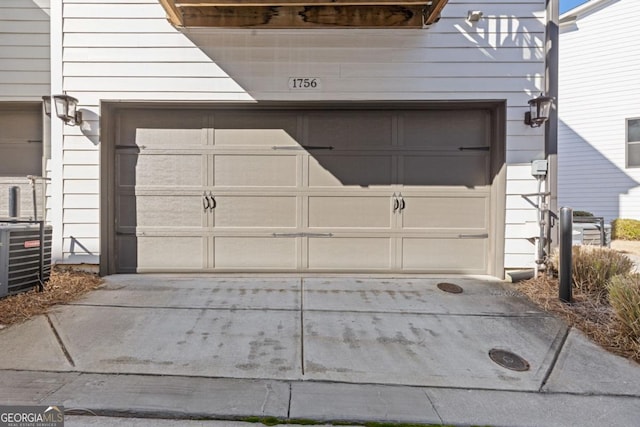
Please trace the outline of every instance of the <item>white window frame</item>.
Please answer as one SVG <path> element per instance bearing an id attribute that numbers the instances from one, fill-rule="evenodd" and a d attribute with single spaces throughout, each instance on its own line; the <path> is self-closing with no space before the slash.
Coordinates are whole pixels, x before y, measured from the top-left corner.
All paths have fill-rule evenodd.
<path id="1" fill-rule="evenodd" d="M 630 164 L 629 157 L 629 145 L 636 145 L 640 146 L 640 140 L 636 141 L 630 141 L 629 130 L 629 121 L 640 121 L 640 117 L 631 117 L 625 119 L 625 143 L 626 165 L 627 168 L 640 168 L 640 161 L 636 164 Z"/>

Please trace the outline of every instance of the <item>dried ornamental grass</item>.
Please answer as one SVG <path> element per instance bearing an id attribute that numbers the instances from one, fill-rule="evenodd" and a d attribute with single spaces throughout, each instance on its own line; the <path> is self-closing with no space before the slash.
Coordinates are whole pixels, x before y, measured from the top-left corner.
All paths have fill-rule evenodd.
<path id="1" fill-rule="evenodd" d="M 630 336 L 630 338 L 640 342 L 640 275 L 631 275 L 629 276 L 617 276 L 611 279 L 608 287 L 609 291 L 609 301 L 614 310 L 617 317 L 621 323 L 623 328 Z"/>
<path id="2" fill-rule="evenodd" d="M 515 285 L 519 291 L 523 293 L 533 302 L 545 311 L 549 312 L 564 320 L 567 324 L 580 330 L 589 338 L 607 350 L 640 363 L 640 342 L 630 339 L 630 335 L 620 328 L 615 312 L 606 300 L 598 300 L 578 289 L 574 290 L 572 304 L 565 304 L 558 299 L 558 279 L 545 276 L 536 279 L 520 282 Z"/>
<path id="3" fill-rule="evenodd" d="M 35 315 L 46 313 L 51 306 L 71 302 L 87 292 L 96 288 L 103 282 L 95 274 L 57 269 L 51 272 L 50 280 L 45 283 L 45 288 L 43 292 L 39 292 L 35 289 L 0 299 L 0 325 L 10 325 L 24 321 Z"/>
<path id="4" fill-rule="evenodd" d="M 607 297 L 607 285 L 610 279 L 617 275 L 625 275 L 630 274 L 634 267 L 633 261 L 623 254 L 617 251 L 607 248 L 588 246 L 574 246 L 572 250 L 572 278 L 574 286 L 586 294 L 600 301 L 605 301 Z M 558 263 L 557 257 L 554 257 L 554 265 L 557 267 Z"/>

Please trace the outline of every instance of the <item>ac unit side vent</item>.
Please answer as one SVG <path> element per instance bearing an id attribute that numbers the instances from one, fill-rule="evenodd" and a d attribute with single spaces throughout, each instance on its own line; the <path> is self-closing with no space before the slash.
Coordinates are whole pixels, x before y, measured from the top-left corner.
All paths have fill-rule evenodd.
<path id="1" fill-rule="evenodd" d="M 45 226 L 43 242 L 40 238 L 40 230 L 38 225 L 12 224 L 0 224 L 0 297 L 26 291 L 40 285 L 40 258 L 41 244 L 43 253 L 42 282 L 49 279 L 51 268 L 51 253 L 52 231 L 51 226 Z"/>

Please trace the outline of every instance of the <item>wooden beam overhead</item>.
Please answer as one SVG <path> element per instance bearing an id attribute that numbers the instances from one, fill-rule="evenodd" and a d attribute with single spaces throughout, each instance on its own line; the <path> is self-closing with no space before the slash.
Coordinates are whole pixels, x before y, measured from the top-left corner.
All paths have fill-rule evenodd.
<path id="1" fill-rule="evenodd" d="M 425 14 L 425 25 L 430 25 L 437 21 L 440 17 L 440 15 L 445 5 L 447 4 L 448 0 L 434 0 L 429 8 Z"/>
<path id="2" fill-rule="evenodd" d="M 436 22 L 448 0 L 263 0 L 159 0 L 167 12 L 168 18 L 174 26 L 195 27 L 210 27 L 243 28 L 249 27 L 272 28 L 420 28 Z"/>
<path id="3" fill-rule="evenodd" d="M 252 27 L 275 28 L 306 28 L 323 27 L 346 28 L 372 28 L 387 27 L 422 28 L 423 19 L 421 7 L 403 7 L 399 6 L 387 7 L 370 6 L 352 7 L 335 7 L 244 7 L 240 8 L 224 7 L 183 7 L 183 18 L 185 26 L 190 27 Z"/>
<path id="4" fill-rule="evenodd" d="M 160 4 L 162 5 L 165 10 L 167 14 L 167 18 L 171 23 L 172 25 L 177 26 L 183 26 L 182 15 L 177 6 L 175 0 L 159 0 Z"/>
<path id="5" fill-rule="evenodd" d="M 370 6 L 399 5 L 427 5 L 428 1 L 424 0 L 245 0 L 174 0 L 176 7 L 191 7 L 214 6 L 220 7 L 224 6 L 243 7 L 251 7 L 268 6 L 272 7 L 279 6 L 351 6 L 356 5 L 361 6 L 366 5 Z"/>

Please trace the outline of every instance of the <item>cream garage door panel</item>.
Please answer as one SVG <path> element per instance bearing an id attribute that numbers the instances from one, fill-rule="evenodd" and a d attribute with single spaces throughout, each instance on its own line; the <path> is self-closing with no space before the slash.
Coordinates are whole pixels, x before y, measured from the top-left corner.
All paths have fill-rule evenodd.
<path id="1" fill-rule="evenodd" d="M 402 270 L 417 271 L 436 271 L 470 273 L 482 274 L 486 272 L 487 262 L 485 249 L 487 238 L 452 239 L 446 238 L 402 238 Z"/>
<path id="2" fill-rule="evenodd" d="M 125 187 L 134 187 L 143 189 L 163 187 L 168 189 L 183 188 L 201 188 L 206 179 L 206 157 L 201 153 L 187 154 L 177 151 L 160 154 L 147 150 L 139 153 L 133 152 L 129 149 L 119 150 L 116 167 L 118 185 Z"/>
<path id="3" fill-rule="evenodd" d="M 140 110 L 121 120 L 115 152 L 116 214 L 119 271 L 212 271 L 409 272 L 486 273 L 494 231 L 491 227 L 491 114 L 480 110 L 458 110 L 442 111 L 425 109 L 351 110 L 215 108 L 201 111 Z M 215 206 L 207 207 L 206 197 L 215 199 Z"/>
<path id="4" fill-rule="evenodd" d="M 183 193 L 171 195 L 148 193 L 129 194 L 121 193 L 118 214 L 119 219 L 118 227 L 121 232 L 135 233 L 137 228 L 149 230 L 165 228 L 172 230 L 183 228 L 201 228 L 205 226 L 202 213 L 203 209 L 202 198 L 201 194 L 187 194 Z"/>
<path id="5" fill-rule="evenodd" d="M 297 155 L 269 155 L 247 154 L 245 155 L 216 155 L 214 161 L 214 185 L 221 187 L 296 187 L 298 180 Z"/>
<path id="6" fill-rule="evenodd" d="M 187 228 L 200 228 L 204 226 L 202 212 L 202 197 L 198 194 L 183 194 L 161 196 L 152 194 L 138 195 L 136 204 L 137 226 L 140 228 L 166 228 L 172 230 Z"/>
<path id="7" fill-rule="evenodd" d="M 394 181 L 393 157 L 389 155 L 368 155 L 364 153 L 339 153 L 327 154 L 312 153 L 308 159 L 308 187 L 333 187 L 356 186 L 362 187 L 383 186 L 390 186 Z"/>
<path id="8" fill-rule="evenodd" d="M 348 270 L 357 271 L 389 270 L 392 266 L 392 239 L 388 237 L 351 237 L 338 235 L 331 237 L 308 237 L 308 267 L 313 270 Z"/>
<path id="9" fill-rule="evenodd" d="M 403 197 L 405 204 L 402 214 L 402 226 L 405 230 L 414 229 L 422 229 L 463 231 L 474 230 L 480 232 L 486 232 L 488 226 L 489 206 L 488 194 L 477 195 L 473 194 L 461 195 L 456 197 L 443 195 L 415 196 L 404 193 Z"/>
<path id="10" fill-rule="evenodd" d="M 170 149 L 196 147 L 207 144 L 208 114 L 191 110 L 155 110 L 151 112 L 143 110 L 123 110 L 119 116 L 118 123 L 118 146 L 144 146 L 151 149 L 166 148 Z"/>
<path id="11" fill-rule="evenodd" d="M 484 186 L 488 184 L 488 168 L 489 158 L 488 153 L 476 154 L 453 154 L 449 155 L 435 154 L 421 154 L 413 153 L 402 158 L 400 168 L 402 177 L 401 181 L 404 186 L 422 187 L 445 186 L 449 187 L 454 186 L 471 187 Z"/>
<path id="12" fill-rule="evenodd" d="M 321 228 L 382 229 L 390 230 L 392 225 L 392 216 L 391 199 L 387 196 L 367 196 L 347 194 L 339 197 L 333 196 L 308 196 L 308 225 L 310 229 Z"/>
<path id="13" fill-rule="evenodd" d="M 296 228 L 298 221 L 297 197 L 293 196 L 274 196 L 250 194 L 252 195 L 215 196 L 216 206 L 214 210 L 214 227 L 223 229 L 232 228 L 268 229 L 273 228 Z"/>
<path id="14" fill-rule="evenodd" d="M 190 148 L 197 148 L 206 143 L 206 134 L 200 129 L 136 129 L 135 145 L 140 147 L 150 149 L 159 149 L 166 148 L 170 149 L 179 147 L 183 149 Z"/>
<path id="15" fill-rule="evenodd" d="M 0 103 L 0 176 L 9 176 L 24 177 L 29 174 L 40 176 L 42 172 L 42 117 L 40 105 L 23 105 L 12 103 Z"/>
<path id="16" fill-rule="evenodd" d="M 469 110 L 447 111 L 432 110 L 427 112 L 423 111 L 404 111 L 399 114 L 401 132 L 400 145 L 410 148 L 436 148 L 457 149 L 461 147 L 480 147 L 488 145 L 488 137 L 490 129 L 489 122 L 490 114 L 485 110 Z"/>
<path id="17" fill-rule="evenodd" d="M 38 139 L 33 142 L 29 142 L 26 140 L 20 141 L 4 142 L 0 140 L 0 176 L 4 176 L 25 177 L 30 174 L 37 176 L 42 176 L 42 140 Z"/>
<path id="18" fill-rule="evenodd" d="M 169 236 L 165 235 L 151 236 L 137 235 L 138 256 L 137 265 L 138 271 L 181 271 L 190 271 L 201 270 L 204 266 L 203 262 L 204 258 L 205 242 L 201 236 Z"/>
<path id="19" fill-rule="evenodd" d="M 165 154 L 161 155 L 147 154 L 131 154 L 124 150 L 119 150 L 116 159 L 117 181 L 119 185 L 115 206 L 118 218 L 116 222 L 116 234 L 117 246 L 130 245 L 124 252 L 119 251 L 116 257 L 119 272 L 149 271 L 177 271 L 202 269 L 206 264 L 202 249 L 205 238 L 201 234 L 206 223 L 203 215 L 202 186 L 207 175 L 204 155 Z M 191 234 L 197 229 L 197 237 L 179 236 L 183 234 Z M 154 237 L 144 237 L 141 233 L 151 233 Z"/>
<path id="20" fill-rule="evenodd" d="M 263 111 L 258 114 L 255 112 L 238 110 L 233 112 L 215 111 L 213 123 L 214 131 L 214 145 L 222 147 L 266 147 L 271 149 L 279 147 L 291 147 L 300 145 L 298 134 L 300 122 L 296 113 L 289 111 Z"/>
<path id="21" fill-rule="evenodd" d="M 216 129 L 214 142 L 216 146 L 223 147 L 239 147 L 246 146 L 259 147 L 261 146 L 276 149 L 279 147 L 294 147 L 300 145 L 295 137 L 284 129 Z"/>
<path id="22" fill-rule="evenodd" d="M 20 215 L 29 216 L 33 211 L 33 204 L 31 196 L 31 188 L 26 176 L 31 175 L 39 176 L 43 174 L 42 109 L 41 104 L 4 103 L 0 102 L 0 217 L 9 217 L 9 188 L 16 186 L 21 190 Z M 38 213 L 39 217 L 44 212 L 42 200 L 42 192 L 45 186 L 38 184 L 36 188 Z M 2 63 L 6 64 L 5 59 L 1 59 Z"/>
<path id="23" fill-rule="evenodd" d="M 207 114 L 201 112 L 161 110 L 152 112 L 141 110 L 127 110 L 126 114 L 120 113 L 118 123 L 118 138 L 115 149 L 116 215 L 116 263 L 119 272 L 152 271 L 199 271 L 207 265 L 207 237 L 203 232 L 208 224 L 203 207 L 202 192 L 210 174 L 208 146 Z"/>
<path id="24" fill-rule="evenodd" d="M 284 237 L 280 238 L 271 236 L 261 237 L 215 237 L 215 268 L 220 269 L 265 270 L 297 270 L 299 247 L 299 238 L 293 237 Z"/>
<path id="25" fill-rule="evenodd" d="M 400 142 L 403 152 L 399 159 L 399 182 L 402 186 L 402 201 L 398 219 L 402 233 L 399 257 L 403 271 L 434 271 L 485 274 L 488 268 L 490 209 L 490 114 L 485 110 L 462 110 L 457 111 L 432 111 L 427 114 L 419 111 L 402 112 L 399 119 L 401 132 Z"/>
<path id="26" fill-rule="evenodd" d="M 389 111 L 367 111 L 339 110 L 330 110 L 326 111 L 316 111 L 310 112 L 306 115 L 307 121 L 306 132 L 307 146 L 329 146 L 338 149 L 345 149 L 364 148 L 369 149 L 373 147 L 377 148 L 390 147 L 394 140 L 394 124 L 393 113 Z"/>

